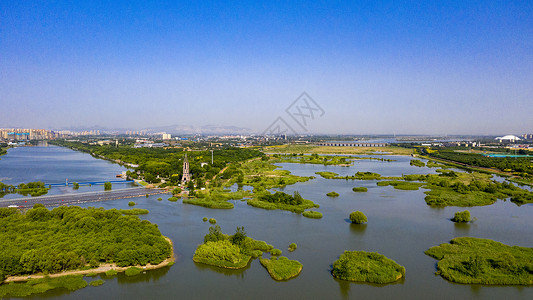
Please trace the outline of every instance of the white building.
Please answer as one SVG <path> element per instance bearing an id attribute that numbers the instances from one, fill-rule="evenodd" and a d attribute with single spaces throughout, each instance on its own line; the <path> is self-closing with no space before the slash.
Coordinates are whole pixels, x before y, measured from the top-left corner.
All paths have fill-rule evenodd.
<path id="1" fill-rule="evenodd" d="M 171 134 L 163 133 L 162 135 L 162 139 L 165 140 L 170 140 L 171 138 Z"/>
<path id="2" fill-rule="evenodd" d="M 508 142 L 513 143 L 517 141 L 522 140 L 518 137 L 513 135 L 506 135 L 506 136 L 494 138 L 497 140 L 499 140 L 499 142 Z"/>

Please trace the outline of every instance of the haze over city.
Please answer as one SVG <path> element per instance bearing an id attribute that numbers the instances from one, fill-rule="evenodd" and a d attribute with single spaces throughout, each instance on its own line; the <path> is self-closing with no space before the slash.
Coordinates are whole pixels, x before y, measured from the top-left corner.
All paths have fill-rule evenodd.
<path id="1" fill-rule="evenodd" d="M 88 2 L 66 1 L 49 2 L 5 1 L 0 4 L 0 127 L 20 127 L 54 129 L 95 126 L 139 129 L 176 124 L 198 126 L 235 126 L 262 133 L 278 116 L 287 117 L 285 110 L 304 90 L 324 111 L 324 115 L 308 123 L 305 133 L 340 134 L 515 134 L 533 131 L 532 112 L 533 84 L 533 3 L 529 1 L 486 2 L 408 3 L 393 1 L 324 2 L 320 3 L 296 2 L 232 2 L 156 3 L 148 1 L 92 1 Z"/>

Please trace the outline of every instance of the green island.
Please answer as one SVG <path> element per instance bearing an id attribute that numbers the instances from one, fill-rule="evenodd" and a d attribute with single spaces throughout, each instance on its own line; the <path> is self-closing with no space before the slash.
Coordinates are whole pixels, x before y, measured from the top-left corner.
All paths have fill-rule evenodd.
<path id="1" fill-rule="evenodd" d="M 291 243 L 288 248 L 288 251 L 291 252 L 295 251 L 297 248 L 297 244 L 295 243 Z"/>
<path id="2" fill-rule="evenodd" d="M 424 183 L 400 181 L 396 180 L 395 180 L 393 181 L 383 181 L 377 182 L 378 187 L 379 186 L 392 186 L 396 189 L 403 190 L 418 190 L 419 188 L 420 187 L 424 185 Z"/>
<path id="3" fill-rule="evenodd" d="M 270 252 L 274 247 L 263 241 L 258 241 L 246 236 L 246 233 L 243 227 L 238 227 L 234 235 L 230 236 L 222 233 L 220 227 L 217 225 L 209 228 L 209 232 L 204 238 L 204 243 L 198 246 L 193 257 L 193 262 L 201 263 L 218 267 L 232 269 L 240 269 L 246 267 L 252 258 L 256 258 L 260 256 L 265 252 Z"/>
<path id="4" fill-rule="evenodd" d="M 119 212 L 124 215 L 137 215 L 148 214 L 149 212 L 149 210 L 148 209 L 132 208 L 134 209 L 120 209 Z"/>
<path id="5" fill-rule="evenodd" d="M 328 197 L 337 197 L 340 195 L 336 192 L 333 191 L 326 194 Z"/>
<path id="6" fill-rule="evenodd" d="M 309 211 L 304 211 L 302 214 L 304 217 L 316 219 L 321 219 L 323 216 L 323 214 L 317 211 L 307 210 Z"/>
<path id="7" fill-rule="evenodd" d="M 461 237 L 452 239 L 449 243 L 438 246 L 432 247 L 424 253 L 438 260 L 437 269 L 437 274 L 452 282 L 467 284 L 508 285 L 533 285 L 533 248 L 506 245 L 492 240 L 469 237 Z"/>
<path id="8" fill-rule="evenodd" d="M 268 153 L 293 154 L 307 153 L 311 154 L 315 153 L 324 155 L 325 154 L 376 154 L 376 150 L 379 150 L 382 155 L 410 155 L 413 153 L 413 149 L 409 148 L 394 146 L 378 147 L 380 148 L 372 147 L 356 147 L 346 146 L 342 147 L 332 146 L 304 145 L 285 144 L 287 145 L 281 145 L 266 147 L 263 150 Z"/>
<path id="9" fill-rule="evenodd" d="M 346 251 L 333 263 L 333 267 L 331 272 L 334 277 L 339 279 L 358 282 L 365 282 L 383 284 L 394 282 L 405 276 L 405 268 L 394 261 L 376 252 L 354 251 Z"/>
<path id="10" fill-rule="evenodd" d="M 472 221 L 470 213 L 468 210 L 467 210 L 460 212 L 456 212 L 451 220 L 451 221 L 460 223 L 464 223 Z"/>
<path id="11" fill-rule="evenodd" d="M 77 206 L 62 206 L 49 210 L 41 204 L 35 204 L 33 208 L 22 213 L 15 208 L 0 208 L 0 239 L 3 243 L 0 252 L 0 279 L 10 281 L 26 281 L 26 283 L 12 283 L 0 285 L 0 290 L 9 295 L 19 295 L 19 289 L 26 289 L 29 294 L 43 291 L 41 287 L 55 287 L 66 283 L 80 282 L 77 277 L 59 278 L 45 278 L 49 274 L 53 275 L 63 271 L 65 275 L 81 270 L 86 273 L 94 272 L 102 264 L 113 263 L 116 267 L 137 266 L 145 266 L 156 267 L 172 256 L 172 245 L 161 233 L 156 225 L 132 215 L 123 215 L 118 209 L 89 208 L 85 209 Z M 42 278 L 28 281 L 28 275 Z M 81 284 L 72 284 L 77 287 Z"/>
<path id="12" fill-rule="evenodd" d="M 128 202 L 128 206 L 134 206 L 137 204 L 133 201 L 129 201 L 131 202 Z"/>
<path id="13" fill-rule="evenodd" d="M 101 285 L 104 284 L 104 280 L 98 279 L 100 280 L 94 280 L 90 282 L 90 285 L 96 287 Z"/>
<path id="14" fill-rule="evenodd" d="M 305 209 L 316 208 L 320 206 L 309 200 L 303 198 L 297 191 L 292 195 L 287 194 L 282 192 L 277 192 L 273 194 L 267 191 L 260 193 L 254 198 L 247 201 L 248 204 L 255 207 L 272 210 L 274 209 L 278 209 L 290 211 L 297 213 L 302 213 Z"/>
<path id="15" fill-rule="evenodd" d="M 361 224 L 369 221 L 368 220 L 365 214 L 360 211 L 355 211 L 351 213 L 350 213 L 349 217 L 350 221 L 354 224 Z"/>
<path id="16" fill-rule="evenodd" d="M 281 256 L 279 257 L 272 257 L 269 259 L 265 258 L 261 258 L 260 261 L 261 265 L 266 268 L 271 277 L 276 280 L 281 281 L 288 280 L 293 278 L 299 275 L 303 267 L 301 263 L 295 260 L 289 260 L 287 257 Z"/>
<path id="17" fill-rule="evenodd" d="M 355 192 L 367 192 L 368 190 L 368 188 L 364 187 L 356 187 L 352 188 L 352 191 Z"/>
<path id="18" fill-rule="evenodd" d="M 316 172 L 314 173 L 323 177 L 323 178 L 330 179 L 335 179 L 356 180 L 370 180 L 391 179 L 395 179 L 398 177 L 383 177 L 379 174 L 371 172 L 358 172 L 353 175 L 349 176 L 338 176 L 338 174 L 333 172 Z"/>

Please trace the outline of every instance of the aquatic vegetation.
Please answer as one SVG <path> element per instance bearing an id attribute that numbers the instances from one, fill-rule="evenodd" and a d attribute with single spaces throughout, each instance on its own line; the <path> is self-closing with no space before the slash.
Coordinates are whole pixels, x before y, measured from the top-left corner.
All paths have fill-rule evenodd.
<path id="1" fill-rule="evenodd" d="M 213 242 L 209 241 L 203 244 L 199 245 L 194 254 L 193 261 L 207 264 L 220 267 L 234 269 L 238 269 L 243 268 L 247 265 L 252 256 L 243 254 L 240 247 L 231 243 L 229 240 L 220 240 L 219 241 Z"/>
<path id="2" fill-rule="evenodd" d="M 369 221 L 368 220 L 365 214 L 359 211 L 355 211 L 355 212 L 350 213 L 349 218 L 352 223 L 357 224 L 361 224 Z"/>
<path id="3" fill-rule="evenodd" d="M 137 204 L 133 201 L 129 201 L 131 202 L 128 202 L 128 206 L 134 206 Z"/>
<path id="4" fill-rule="evenodd" d="M 319 219 L 323 217 L 322 213 L 321 213 L 317 211 L 304 211 L 302 215 L 305 217 L 310 218 Z"/>
<path id="5" fill-rule="evenodd" d="M 288 248 L 289 251 L 292 252 L 296 250 L 297 248 L 297 244 L 295 243 L 291 243 Z"/>
<path id="6" fill-rule="evenodd" d="M 105 272 L 106 277 L 107 276 L 114 276 L 118 274 L 118 270 L 117 272 L 115 269 L 111 269 Z"/>
<path id="7" fill-rule="evenodd" d="M 451 220 L 454 222 L 470 222 L 471 220 L 470 212 L 467 210 L 460 212 L 456 212 L 454 216 Z"/>
<path id="8" fill-rule="evenodd" d="M 232 209 L 234 206 L 234 204 L 230 202 L 222 201 L 216 201 L 209 198 L 189 198 L 183 200 L 184 205 L 185 204 L 189 204 L 201 206 L 209 208 L 218 209 Z"/>
<path id="9" fill-rule="evenodd" d="M 100 280 L 95 280 L 90 282 L 90 285 L 95 287 L 98 286 L 102 285 L 104 282 L 104 280 L 98 279 Z"/>
<path id="10" fill-rule="evenodd" d="M 124 215 L 135 215 L 148 214 L 149 212 L 149 210 L 147 209 L 133 208 L 135 209 L 120 209 L 119 212 Z"/>
<path id="11" fill-rule="evenodd" d="M 326 194 L 328 197 L 338 197 L 339 195 L 339 194 L 333 191 Z"/>
<path id="12" fill-rule="evenodd" d="M 410 163 L 411 166 L 421 167 L 425 167 L 426 165 L 425 163 L 419 160 L 411 160 Z"/>
<path id="13" fill-rule="evenodd" d="M 25 297 L 36 294 L 40 294 L 55 289 L 65 289 L 72 291 L 87 287 L 87 282 L 83 279 L 83 275 L 66 275 L 68 276 L 53 277 L 55 278 L 47 277 L 36 279 L 31 279 L 25 282 L 21 283 L 12 282 L 10 283 L 0 285 L 0 298 L 9 297 Z"/>
<path id="14" fill-rule="evenodd" d="M 135 276 L 141 273 L 142 271 L 142 269 L 137 267 L 130 267 L 125 270 L 125 275 L 128 276 Z"/>
<path id="15" fill-rule="evenodd" d="M 217 219 L 211 218 L 209 219 L 209 223 L 214 224 L 218 221 L 215 220 Z"/>
<path id="16" fill-rule="evenodd" d="M 338 260 L 333 263 L 333 267 L 331 272 L 334 277 L 339 279 L 360 282 L 366 282 L 382 284 L 394 282 L 405 276 L 405 268 L 394 261 L 376 252 L 354 251 L 345 251 L 339 258 Z"/>
<path id="17" fill-rule="evenodd" d="M 280 257 L 273 257 L 270 259 L 260 259 L 261 265 L 265 267 L 272 278 L 279 281 L 282 280 L 288 280 L 295 277 L 299 275 L 303 267 L 301 263 L 295 260 L 290 260 L 287 258 L 282 256 Z"/>
<path id="18" fill-rule="evenodd" d="M 314 173 L 323 177 L 323 178 L 330 179 L 335 179 L 339 174 L 332 172 L 316 172 Z"/>
<path id="19" fill-rule="evenodd" d="M 355 192 L 367 192 L 368 190 L 368 188 L 364 187 L 356 187 L 352 188 L 352 191 Z"/>
<path id="20" fill-rule="evenodd" d="M 274 249 L 270 250 L 271 255 L 274 256 L 280 256 L 282 254 L 282 250 L 278 249 Z"/>
<path id="21" fill-rule="evenodd" d="M 437 274 L 450 281 L 459 283 L 470 284 L 513 285 L 529 285 L 533 284 L 533 248 L 514 246 L 510 246 L 488 239 L 484 239 L 469 237 L 459 237 L 451 240 L 449 244 L 442 244 L 438 246 L 432 247 L 424 253 L 438 260 L 437 269 Z"/>
<path id="22" fill-rule="evenodd" d="M 381 181 L 376 183 L 379 186 L 388 186 L 388 185 L 392 186 L 396 189 L 403 190 L 418 190 L 419 188 L 420 187 L 424 185 L 424 183 L 413 182 L 399 181 Z"/>
<path id="23" fill-rule="evenodd" d="M 203 217 L 202 221 L 203 219 L 203 222 L 207 222 L 208 220 L 208 218 L 207 217 Z"/>
<path id="24" fill-rule="evenodd" d="M 247 201 L 247 204 L 255 207 L 272 210 L 277 209 L 291 211 L 297 213 L 302 213 L 306 209 L 317 207 L 320 206 L 311 201 L 306 199 L 303 199 L 299 193 L 295 192 L 292 196 L 288 194 L 281 192 L 277 192 L 273 194 L 266 192 L 257 193 L 255 197 Z"/>
<path id="25" fill-rule="evenodd" d="M 179 199 L 180 198 L 174 197 L 170 197 L 166 200 L 173 202 L 177 202 Z"/>

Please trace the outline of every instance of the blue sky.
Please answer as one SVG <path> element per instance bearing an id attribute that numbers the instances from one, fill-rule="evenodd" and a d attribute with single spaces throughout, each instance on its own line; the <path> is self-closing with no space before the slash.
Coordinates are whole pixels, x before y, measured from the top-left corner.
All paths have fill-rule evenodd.
<path id="1" fill-rule="evenodd" d="M 288 119 L 285 110 L 304 90 L 325 110 L 324 116 L 310 122 L 306 132 L 356 134 L 493 134 L 533 132 L 533 1 L 289 1 L 242 2 L 198 1 L 187 2 L 107 1 L 1 1 L 0 7 L 0 126 L 52 128 L 93 125 L 137 128 L 179 124 L 240 126 L 260 132 L 279 116 Z"/>

